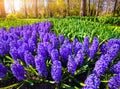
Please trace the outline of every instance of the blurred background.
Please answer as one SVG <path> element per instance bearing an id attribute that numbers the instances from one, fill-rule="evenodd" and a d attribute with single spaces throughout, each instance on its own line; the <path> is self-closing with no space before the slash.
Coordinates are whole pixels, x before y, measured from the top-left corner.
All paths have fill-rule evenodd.
<path id="1" fill-rule="evenodd" d="M 43 18 L 58 17 L 75 16 L 120 16 L 120 0 L 0 0 L 0 17 L 4 17 L 11 18 L 13 17 L 18 18 Z"/>

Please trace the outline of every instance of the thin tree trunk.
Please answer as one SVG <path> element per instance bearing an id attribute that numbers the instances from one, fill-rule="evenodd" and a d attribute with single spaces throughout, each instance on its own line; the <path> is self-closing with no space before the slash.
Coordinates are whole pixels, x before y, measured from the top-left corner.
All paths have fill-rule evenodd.
<path id="1" fill-rule="evenodd" d="M 100 4 L 100 0 L 98 0 L 97 3 L 96 15 L 97 17 L 99 14 Z"/>
<path id="2" fill-rule="evenodd" d="M 96 0 L 93 0 L 93 10 L 92 15 L 95 16 L 96 8 Z"/>
<path id="3" fill-rule="evenodd" d="M 88 16 L 90 16 L 90 0 L 88 0 Z"/>
<path id="4" fill-rule="evenodd" d="M 86 0 L 81 0 L 81 7 L 80 5 L 81 9 L 80 12 L 80 16 L 85 16 L 86 14 Z"/>
<path id="5" fill-rule="evenodd" d="M 115 2 L 113 12 L 113 16 L 115 16 L 115 12 L 117 4 L 117 1 L 119 0 L 115 0 Z"/>
<path id="6" fill-rule="evenodd" d="M 110 7 L 109 9 L 110 3 L 112 1 L 108 0 L 107 5 L 107 11 L 106 11 L 108 15 L 109 13 Z"/>
<path id="7" fill-rule="evenodd" d="M 38 0 L 35 0 L 35 16 L 38 17 Z"/>
<path id="8" fill-rule="evenodd" d="M 71 15 L 70 14 L 70 4 L 69 0 L 67 0 L 67 16 Z"/>
<path id="9" fill-rule="evenodd" d="M 26 0 L 24 0 L 24 7 L 25 11 L 24 9 L 25 13 L 24 11 L 25 14 L 26 19 L 27 17 L 27 5 Z"/>
<path id="10" fill-rule="evenodd" d="M 1 16 L 4 17 L 6 16 L 4 3 L 4 0 L 0 0 L 0 8 Z"/>

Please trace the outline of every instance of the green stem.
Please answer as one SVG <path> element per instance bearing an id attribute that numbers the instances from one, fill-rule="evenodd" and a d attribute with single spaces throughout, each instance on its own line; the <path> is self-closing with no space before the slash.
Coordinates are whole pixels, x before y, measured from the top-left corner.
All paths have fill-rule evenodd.
<path id="1" fill-rule="evenodd" d="M 0 88 L 1 89 L 9 89 L 14 87 L 17 86 L 23 82 L 19 82 L 21 83 L 17 83 L 4 87 Z"/>
<path id="2" fill-rule="evenodd" d="M 14 62 L 14 61 L 11 57 L 7 56 L 4 57 L 8 59 L 12 62 Z"/>

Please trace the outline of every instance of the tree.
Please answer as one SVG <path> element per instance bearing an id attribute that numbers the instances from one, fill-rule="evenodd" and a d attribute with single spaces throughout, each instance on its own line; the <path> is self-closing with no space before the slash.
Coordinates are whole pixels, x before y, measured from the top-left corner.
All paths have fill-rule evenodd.
<path id="1" fill-rule="evenodd" d="M 115 0 L 115 2 L 113 12 L 113 16 L 115 16 L 115 12 L 117 4 L 117 1 L 119 0 Z"/>
<path id="2" fill-rule="evenodd" d="M 38 17 L 38 0 L 35 0 L 35 16 Z"/>
<path id="3" fill-rule="evenodd" d="M 23 0 L 24 8 L 25 17 L 27 18 L 27 5 L 26 0 Z"/>
<path id="4" fill-rule="evenodd" d="M 70 2 L 71 1 L 67 0 L 67 14 L 69 17 L 70 13 Z"/>
<path id="5" fill-rule="evenodd" d="M 98 0 L 97 3 L 96 15 L 97 17 L 99 15 L 100 9 L 100 0 Z"/>
<path id="6" fill-rule="evenodd" d="M 92 16 L 95 16 L 96 8 L 96 0 L 93 0 L 92 11 Z"/>
<path id="7" fill-rule="evenodd" d="M 2 17 L 5 17 L 6 15 L 4 4 L 4 0 L 0 0 L 0 13 Z"/>
<path id="8" fill-rule="evenodd" d="M 88 0 L 88 16 L 90 16 L 90 0 Z"/>
<path id="9" fill-rule="evenodd" d="M 110 5 L 111 1 L 109 0 L 107 2 L 107 8 L 106 13 L 108 14 L 110 10 Z"/>
<path id="10" fill-rule="evenodd" d="M 86 14 L 86 0 L 81 0 L 81 6 L 80 4 L 81 9 L 80 12 L 80 16 L 85 16 Z"/>

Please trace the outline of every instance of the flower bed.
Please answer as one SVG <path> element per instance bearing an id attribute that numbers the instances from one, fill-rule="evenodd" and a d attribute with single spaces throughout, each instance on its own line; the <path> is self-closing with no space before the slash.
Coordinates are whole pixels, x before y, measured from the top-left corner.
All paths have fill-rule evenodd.
<path id="1" fill-rule="evenodd" d="M 20 87 L 23 83 L 27 82 L 32 85 L 35 83 L 48 83 L 55 84 L 55 87 L 62 88 L 72 88 L 93 89 L 101 89 L 109 87 L 111 89 L 119 89 L 120 87 L 120 71 L 119 60 L 120 40 L 118 39 L 111 39 L 104 43 L 100 44 L 98 38 L 94 36 L 92 43 L 89 42 L 89 38 L 87 35 L 84 39 L 83 43 L 82 43 L 76 38 L 72 41 L 62 35 L 58 35 L 58 36 L 50 31 L 50 30 L 52 26 L 50 22 L 46 21 L 47 22 L 40 22 L 30 25 L 19 26 L 15 27 L 11 27 L 8 32 L 4 27 L 0 31 L 0 76 L 1 80 L 0 81 L 7 81 L 7 79 L 14 80 L 13 84 L 16 83 L 13 87 Z M 4 87 L 6 86 L 2 86 L 0 87 Z"/>

